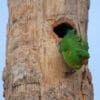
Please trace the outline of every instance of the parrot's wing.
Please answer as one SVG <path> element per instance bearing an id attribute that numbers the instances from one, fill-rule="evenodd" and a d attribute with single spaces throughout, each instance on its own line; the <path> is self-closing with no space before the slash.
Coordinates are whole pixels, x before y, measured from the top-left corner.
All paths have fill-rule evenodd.
<path id="1" fill-rule="evenodd" d="M 63 55 L 64 60 L 68 65 L 70 68 L 71 64 L 71 58 L 70 60 L 71 51 L 65 51 L 67 52 L 62 52 L 62 57 Z"/>
<path id="2" fill-rule="evenodd" d="M 60 45 L 59 51 L 62 52 L 67 50 L 68 48 L 68 42 L 67 37 L 65 37 L 61 40 Z"/>

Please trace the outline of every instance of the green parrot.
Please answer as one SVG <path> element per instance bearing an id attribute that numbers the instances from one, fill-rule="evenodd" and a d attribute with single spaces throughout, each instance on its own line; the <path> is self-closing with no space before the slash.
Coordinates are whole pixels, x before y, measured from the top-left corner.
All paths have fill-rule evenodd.
<path id="1" fill-rule="evenodd" d="M 64 60 L 67 64 L 71 70 L 68 72 L 66 72 L 66 74 L 70 74 L 75 72 L 81 68 L 83 66 L 81 65 L 86 65 L 88 62 L 89 56 L 90 58 L 88 51 L 89 48 L 88 45 L 87 41 L 83 38 L 81 34 L 79 35 L 76 34 L 75 30 L 71 30 L 71 29 L 67 31 L 66 34 L 62 39 L 60 43 L 60 47 L 59 50 L 62 55 L 62 56 Z"/>

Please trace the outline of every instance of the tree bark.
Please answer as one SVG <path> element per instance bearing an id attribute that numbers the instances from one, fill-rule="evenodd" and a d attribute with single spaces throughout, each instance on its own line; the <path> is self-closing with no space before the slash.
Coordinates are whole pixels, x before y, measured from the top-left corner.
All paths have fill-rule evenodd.
<path id="1" fill-rule="evenodd" d="M 64 23 L 68 24 L 68 25 L 76 30 L 79 35 L 80 31 L 85 38 L 86 38 L 87 32 L 88 14 L 89 2 L 88 0 L 8 0 L 9 14 L 9 18 L 7 30 L 8 30 L 7 35 L 7 45 L 6 62 L 6 66 L 4 69 L 3 75 L 4 87 L 4 92 L 5 100 L 93 100 L 93 86 L 91 80 L 91 75 L 89 71 L 88 66 L 83 66 L 81 70 L 76 72 L 75 74 L 67 76 L 64 75 L 64 72 L 69 71 L 68 67 L 63 60 L 63 59 L 59 52 L 59 45 L 60 37 L 58 37 L 57 33 L 54 32 L 54 28 Z"/>

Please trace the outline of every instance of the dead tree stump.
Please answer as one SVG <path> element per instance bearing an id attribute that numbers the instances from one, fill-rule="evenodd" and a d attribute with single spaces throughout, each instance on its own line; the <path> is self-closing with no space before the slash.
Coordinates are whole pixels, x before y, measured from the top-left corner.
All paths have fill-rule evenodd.
<path id="1" fill-rule="evenodd" d="M 86 38 L 87 33 L 88 13 L 89 4 L 88 0 L 8 0 L 9 14 L 8 28 L 7 39 L 7 45 L 6 62 L 6 66 L 3 73 L 4 88 L 4 92 L 5 100 L 93 100 L 93 88 L 91 80 L 91 75 L 89 71 L 88 66 L 83 66 L 83 68 L 79 71 L 72 75 L 67 77 L 64 76 L 64 72 L 68 70 L 67 66 L 63 60 L 58 50 L 59 46 L 59 42 L 61 37 L 58 32 L 58 28 L 61 33 L 64 27 L 65 28 L 70 27 L 74 29 L 79 33 L 81 32 L 84 37 Z"/>

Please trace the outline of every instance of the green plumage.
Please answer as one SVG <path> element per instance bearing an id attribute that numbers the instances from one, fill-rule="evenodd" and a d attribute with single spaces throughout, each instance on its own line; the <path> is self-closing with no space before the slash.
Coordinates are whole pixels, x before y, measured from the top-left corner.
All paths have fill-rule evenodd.
<path id="1" fill-rule="evenodd" d="M 66 34 L 62 39 L 60 45 L 60 49 L 59 50 L 63 57 L 66 63 L 68 64 L 69 68 L 70 68 L 76 71 L 77 70 L 78 70 L 82 67 L 83 63 L 84 60 L 89 58 L 88 48 L 88 44 L 86 40 L 82 38 L 82 36 L 81 35 L 77 35 L 74 30 L 69 30 Z"/>

